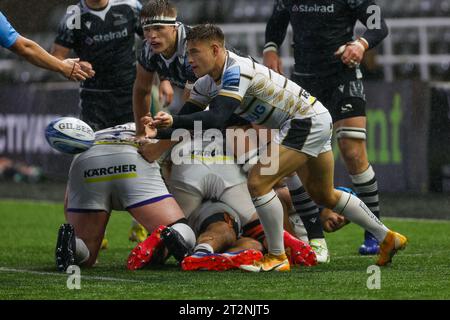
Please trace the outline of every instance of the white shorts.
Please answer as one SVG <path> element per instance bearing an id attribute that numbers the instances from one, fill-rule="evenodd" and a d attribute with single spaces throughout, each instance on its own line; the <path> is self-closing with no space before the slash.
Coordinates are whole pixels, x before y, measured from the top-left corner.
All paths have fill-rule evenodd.
<path id="1" fill-rule="evenodd" d="M 126 210 L 156 202 L 168 197 L 172 197 L 161 177 L 159 167 L 156 162 L 150 163 L 143 159 L 138 153 L 136 147 L 125 145 L 97 145 L 75 157 L 70 167 L 68 186 L 68 210 L 74 212 L 99 211 Z"/>
<path id="2" fill-rule="evenodd" d="M 222 193 L 224 189 L 247 182 L 247 178 L 239 165 L 235 164 L 223 164 L 205 163 L 207 162 L 200 164 L 188 164 L 172 165 L 170 179 L 170 184 L 177 182 L 181 182 L 189 185 L 196 189 L 207 198 L 217 198 Z"/>
<path id="3" fill-rule="evenodd" d="M 297 118 L 291 119 L 285 122 L 280 129 L 279 134 L 274 137 L 274 142 L 282 145 L 290 149 L 296 150 L 314 157 L 316 157 L 321 153 L 327 152 L 331 150 L 331 140 L 333 128 L 333 124 L 331 116 L 329 112 L 325 112 L 306 119 Z M 321 103 L 317 101 L 316 103 Z"/>
<path id="4" fill-rule="evenodd" d="M 206 200 L 219 201 L 232 209 L 238 217 L 242 226 L 246 225 L 252 218 L 256 211 L 249 192 L 246 182 L 227 188 L 223 188 L 223 184 L 213 184 L 209 186 L 205 185 L 205 192 L 202 191 L 182 182 L 171 181 L 169 185 L 172 193 L 175 199 L 185 213 L 186 217 L 189 221 L 194 213 L 202 204 Z M 212 192 L 208 194 L 208 191 L 214 191 Z M 208 180 L 211 182 L 214 180 Z"/>

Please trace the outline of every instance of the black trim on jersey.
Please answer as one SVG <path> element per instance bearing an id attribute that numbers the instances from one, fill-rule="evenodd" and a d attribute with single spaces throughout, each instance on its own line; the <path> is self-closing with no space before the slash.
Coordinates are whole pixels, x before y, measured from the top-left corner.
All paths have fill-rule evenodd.
<path id="1" fill-rule="evenodd" d="M 257 99 L 258 98 L 254 97 L 244 110 L 236 114 L 241 115 L 248 111 L 248 110 L 251 106 Z"/>
<path id="2" fill-rule="evenodd" d="M 311 131 L 312 123 L 311 117 L 306 119 L 292 119 L 290 123 L 290 127 L 286 136 L 283 140 L 281 144 L 287 147 L 298 150 L 300 151 L 303 147 Z"/>
<path id="3" fill-rule="evenodd" d="M 240 76 L 245 78 L 251 81 L 252 80 L 254 79 L 250 76 L 245 74 L 240 73 L 242 74 Z"/>
<path id="4" fill-rule="evenodd" d="M 173 123 L 172 128 L 175 129 L 179 128 L 190 129 L 194 129 L 194 121 L 202 121 L 202 128 L 206 130 L 211 128 L 224 129 L 226 122 L 230 119 L 232 115 L 241 104 L 241 101 L 235 98 L 219 95 L 210 102 L 210 110 L 198 112 L 187 115 L 173 115 Z"/>
<path id="5" fill-rule="evenodd" d="M 288 78 L 285 78 L 285 82 L 283 86 L 283 88 L 284 90 L 287 86 L 288 82 Z"/>
<path id="6" fill-rule="evenodd" d="M 275 111 L 276 109 L 274 106 L 272 109 L 263 121 L 258 124 L 263 125 L 272 115 Z"/>
<path id="7" fill-rule="evenodd" d="M 271 81 L 272 77 L 271 68 L 270 70 L 269 68 L 269 78 Z"/>

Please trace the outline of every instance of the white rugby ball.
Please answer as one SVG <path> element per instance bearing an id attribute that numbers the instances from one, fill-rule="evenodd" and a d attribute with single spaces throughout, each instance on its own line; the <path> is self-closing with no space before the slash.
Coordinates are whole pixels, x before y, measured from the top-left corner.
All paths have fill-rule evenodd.
<path id="1" fill-rule="evenodd" d="M 46 127 L 45 134 L 46 138 L 51 147 L 63 153 L 71 154 L 75 154 L 83 152 L 89 149 L 94 144 L 95 136 L 93 129 L 86 123 L 74 117 L 63 117 L 54 120 Z"/>

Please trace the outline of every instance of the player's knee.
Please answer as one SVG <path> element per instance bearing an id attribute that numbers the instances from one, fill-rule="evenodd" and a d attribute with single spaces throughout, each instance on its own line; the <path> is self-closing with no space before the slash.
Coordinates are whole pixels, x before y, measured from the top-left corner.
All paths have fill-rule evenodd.
<path id="1" fill-rule="evenodd" d="M 273 183 L 269 181 L 265 181 L 261 176 L 255 175 L 250 175 L 248 179 L 247 185 L 250 193 L 252 197 L 255 197 L 264 195 L 268 193 L 272 190 Z"/>
<path id="2" fill-rule="evenodd" d="M 365 149 L 365 140 L 360 140 L 354 139 L 344 138 L 339 140 L 339 147 L 343 158 L 346 163 L 357 163 L 366 162 Z"/>
<path id="3" fill-rule="evenodd" d="M 334 193 L 332 192 L 328 192 L 322 189 L 318 188 L 309 188 L 308 191 L 316 204 L 323 207 L 332 208 L 335 206 L 335 202 L 338 202 L 335 200 Z"/>

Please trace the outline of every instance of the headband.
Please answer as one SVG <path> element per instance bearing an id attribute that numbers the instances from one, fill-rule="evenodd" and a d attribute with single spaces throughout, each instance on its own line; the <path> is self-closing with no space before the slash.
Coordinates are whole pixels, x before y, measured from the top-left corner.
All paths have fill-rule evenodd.
<path id="1" fill-rule="evenodd" d="M 142 28 L 151 27 L 151 26 L 160 25 L 176 25 L 176 17 L 171 17 L 161 15 L 163 16 L 157 16 L 142 18 L 141 21 Z"/>

